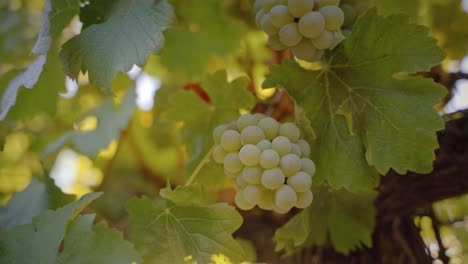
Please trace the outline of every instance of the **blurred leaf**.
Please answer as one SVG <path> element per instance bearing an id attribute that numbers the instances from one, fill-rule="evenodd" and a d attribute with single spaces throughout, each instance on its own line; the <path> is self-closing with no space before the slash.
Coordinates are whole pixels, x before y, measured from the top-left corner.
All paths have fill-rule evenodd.
<path id="1" fill-rule="evenodd" d="M 160 196 L 176 204 L 181 206 L 190 205 L 207 205 L 216 202 L 216 193 L 207 191 L 202 185 L 198 184 L 192 184 L 188 186 L 177 186 L 173 191 L 170 186 L 160 190 Z"/>

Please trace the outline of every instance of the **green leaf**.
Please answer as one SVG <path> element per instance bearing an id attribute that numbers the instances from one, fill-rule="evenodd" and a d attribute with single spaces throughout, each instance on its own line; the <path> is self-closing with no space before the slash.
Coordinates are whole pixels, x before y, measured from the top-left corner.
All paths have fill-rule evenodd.
<path id="1" fill-rule="evenodd" d="M 64 45 L 60 55 L 63 63 L 65 73 L 76 80 L 80 72 L 88 72 L 90 82 L 95 83 L 97 87 L 106 92 L 110 92 L 110 84 L 118 71 L 128 72 L 135 65 L 142 66 L 151 52 L 155 53 L 164 45 L 164 37 L 162 33 L 172 22 L 174 15 L 171 5 L 165 0 L 143 0 L 139 1 L 125 0 L 118 0 L 113 6 L 107 18 L 103 23 L 90 26 L 66 43 Z"/>
<path id="2" fill-rule="evenodd" d="M 173 191 L 170 186 L 160 190 L 160 196 L 178 205 L 207 205 L 216 201 L 216 193 L 207 191 L 202 185 L 196 183 L 188 186 L 177 186 Z"/>
<path id="3" fill-rule="evenodd" d="M 66 133 L 53 142 L 48 145 L 41 155 L 43 158 L 56 151 L 69 142 L 81 153 L 90 157 L 94 157 L 102 149 L 108 146 L 111 141 L 120 137 L 120 131 L 126 128 L 136 106 L 136 92 L 134 88 L 129 88 L 120 106 L 119 110 L 115 109 L 112 99 L 104 100 L 100 106 L 90 112 L 87 116 L 96 116 L 98 120 L 98 124 L 95 130 L 88 132 L 77 132 L 71 131 Z"/>
<path id="4" fill-rule="evenodd" d="M 99 223 L 93 226 L 95 215 L 84 215 L 76 218 L 69 228 L 69 230 L 64 240 L 64 247 L 58 258 L 56 263 L 76 264 L 80 263 L 99 264 L 106 263 L 119 264 L 142 263 L 141 258 L 135 250 L 133 246 L 130 242 L 124 240 L 120 232 L 108 228 L 105 223 Z"/>
<path id="5" fill-rule="evenodd" d="M 404 14 L 409 16 L 414 20 L 418 17 L 418 13 L 420 8 L 420 0 L 404 1 L 406 0 L 371 0 L 370 3 L 376 5 L 379 12 L 379 14 L 385 15 L 398 14 Z M 429 1 L 425 0 L 423 1 Z"/>
<path id="6" fill-rule="evenodd" d="M 213 255 L 222 254 L 234 263 L 239 263 L 246 259 L 242 248 L 236 240 L 232 237 L 232 233 L 239 228 L 242 223 L 242 218 L 233 207 L 226 204 L 218 204 L 207 206 L 178 206 L 168 202 L 157 203 L 145 197 L 146 198 L 132 198 L 127 205 L 130 221 L 130 238 L 147 263 L 186 263 L 185 259 L 199 263 L 209 263 Z"/>
<path id="7" fill-rule="evenodd" d="M 320 246 L 324 245 L 328 237 L 336 250 L 341 253 L 347 254 L 351 251 L 359 248 L 363 244 L 369 247 L 372 247 L 372 234 L 375 222 L 375 209 L 373 205 L 373 200 L 375 196 L 375 192 L 360 192 L 355 194 L 345 190 L 331 190 L 326 187 L 313 188 L 314 198 L 312 205 L 295 216 L 282 227 L 277 230 L 274 237 L 277 251 L 284 250 L 289 254 L 299 251 L 300 249 L 316 245 Z"/>
<path id="8" fill-rule="evenodd" d="M 5 232 L 1 233 L 0 240 L 0 263 L 55 263 L 60 244 L 71 221 L 90 203 L 101 195 L 101 193 L 92 193 L 84 196 L 80 199 L 66 206 L 54 211 L 47 211 L 34 218 L 31 224 L 24 225 L 15 227 Z"/>
<path id="9" fill-rule="evenodd" d="M 412 73 L 426 70 L 440 61 L 444 56 L 433 39 L 428 37 L 426 28 L 408 23 L 408 17 L 401 15 L 394 15 L 383 18 L 378 16 L 374 8 L 361 17 L 353 28 L 353 32 L 333 56 L 326 57 L 322 70 L 316 71 L 306 70 L 293 61 L 286 61 L 281 65 L 272 67 L 263 86 L 268 88 L 279 84 L 286 89 L 299 106 L 303 108 L 317 136 L 315 141 L 310 142 L 313 148 L 312 157 L 317 164 L 316 180 L 321 181 L 325 179 L 335 188 L 345 187 L 351 190 L 367 189 L 376 185 L 379 179 L 377 172 L 384 175 L 391 168 L 402 174 L 409 170 L 424 173 L 432 171 L 432 162 L 435 157 L 434 151 L 438 146 L 436 131 L 443 129 L 443 122 L 433 107 L 445 94 L 445 89 L 431 80 L 401 72 Z"/>

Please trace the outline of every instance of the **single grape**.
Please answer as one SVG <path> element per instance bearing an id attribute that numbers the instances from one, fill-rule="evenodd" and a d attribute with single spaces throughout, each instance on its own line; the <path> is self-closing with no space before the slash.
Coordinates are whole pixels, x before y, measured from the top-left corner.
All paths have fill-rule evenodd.
<path id="1" fill-rule="evenodd" d="M 234 178 L 238 177 L 239 173 L 229 172 L 231 171 L 226 170 L 226 168 L 224 168 L 224 174 L 230 179 L 236 179 Z"/>
<path id="2" fill-rule="evenodd" d="M 241 143 L 245 145 L 248 144 L 256 144 L 260 141 L 264 139 L 265 139 L 265 135 L 262 129 L 256 126 L 249 126 L 245 128 L 244 128 L 241 133 Z"/>
<path id="3" fill-rule="evenodd" d="M 228 172 L 233 173 L 239 173 L 243 168 L 244 167 L 241 162 L 239 158 L 239 156 L 237 152 L 231 152 L 233 153 L 228 153 L 225 158 L 223 164 L 224 162 L 224 167 Z"/>
<path id="4" fill-rule="evenodd" d="M 283 156 L 291 152 L 291 143 L 289 139 L 283 136 L 279 136 L 275 138 L 274 138 L 272 142 L 271 148 L 275 151 L 281 156 Z"/>
<path id="5" fill-rule="evenodd" d="M 289 151 L 293 154 L 297 155 L 299 157 L 303 156 L 302 155 L 302 153 L 300 147 L 296 144 L 291 144 L 291 151 Z"/>
<path id="6" fill-rule="evenodd" d="M 329 30 L 330 31 L 334 31 L 340 29 L 344 22 L 344 14 L 342 10 L 339 7 L 335 6 L 325 6 L 321 8 L 320 7 L 319 12 L 324 16 L 325 20 L 325 29 Z"/>
<path id="7" fill-rule="evenodd" d="M 242 178 L 244 177 L 238 176 L 234 179 L 236 179 L 236 185 L 237 189 L 242 190 L 249 184 Z"/>
<path id="8" fill-rule="evenodd" d="M 271 16 L 268 12 L 267 14 L 263 15 L 261 19 L 260 20 L 260 25 L 261 29 L 269 35 L 274 35 L 278 34 L 278 28 L 275 27 L 272 22 Z"/>
<path id="9" fill-rule="evenodd" d="M 220 143 L 224 150 L 229 151 L 227 152 L 237 151 L 239 150 L 242 144 L 241 143 L 241 136 L 238 131 L 232 130 L 227 130 L 222 134 Z"/>
<path id="10" fill-rule="evenodd" d="M 288 178 L 287 183 L 294 191 L 299 192 L 304 192 L 310 189 L 310 188 L 312 184 L 312 180 L 310 175 L 302 171 L 299 172 L 293 176 Z"/>
<path id="11" fill-rule="evenodd" d="M 316 48 L 309 39 L 303 39 L 299 44 L 291 48 L 291 49 L 293 53 L 296 58 L 310 62 L 314 62 L 319 60 L 323 54 L 318 50 Z"/>
<path id="12" fill-rule="evenodd" d="M 313 44 L 317 49 L 321 49 L 322 50 L 331 48 L 334 42 L 334 38 L 333 34 L 329 31 L 328 30 L 324 30 L 321 35 L 311 40 Z"/>
<path id="13" fill-rule="evenodd" d="M 243 194 L 243 192 L 237 192 L 234 199 L 236 206 L 242 210 L 248 210 L 252 209 L 255 205 L 255 204 L 248 202 L 245 198 Z"/>
<path id="14" fill-rule="evenodd" d="M 272 210 L 274 207 L 275 209 L 275 193 L 276 192 L 264 189 L 263 189 L 260 202 L 258 203 L 258 207 L 265 210 Z"/>
<path id="15" fill-rule="evenodd" d="M 321 7 L 328 6 L 338 6 L 340 4 L 340 0 L 320 0 L 319 2 L 319 6 Z"/>
<path id="16" fill-rule="evenodd" d="M 259 186 L 255 185 L 249 185 L 244 188 L 243 193 L 244 198 L 250 203 L 257 204 L 260 202 L 263 188 L 259 188 Z"/>
<path id="17" fill-rule="evenodd" d="M 303 16 L 306 13 L 313 10 L 314 6 L 314 0 L 289 0 L 288 3 L 288 7 L 289 11 L 294 17 L 299 18 Z"/>
<path id="18" fill-rule="evenodd" d="M 289 210 L 293 207 L 294 207 L 297 201 L 297 195 L 296 193 L 290 186 L 286 185 L 282 185 L 276 192 L 275 198 L 275 202 L 277 207 L 283 210 Z"/>
<path id="19" fill-rule="evenodd" d="M 299 19 L 298 26 L 300 33 L 304 36 L 308 38 L 315 38 L 319 36 L 323 31 L 325 28 L 325 20 L 324 16 L 320 13 L 315 11 L 312 11 L 307 13 Z"/>
<path id="20" fill-rule="evenodd" d="M 267 139 L 270 140 L 274 138 L 277 134 L 280 126 L 278 122 L 273 118 L 269 117 L 266 117 L 264 118 L 258 122 L 258 127 L 260 127 L 264 132 Z"/>
<path id="21" fill-rule="evenodd" d="M 296 45 L 301 41 L 303 37 L 299 31 L 299 29 L 297 23 L 291 23 L 284 25 L 279 31 L 279 38 L 281 42 L 285 45 L 289 47 L 292 47 Z"/>
<path id="22" fill-rule="evenodd" d="M 297 144 L 300 148 L 302 156 L 301 154 L 301 158 L 302 157 L 306 158 L 310 156 L 310 153 L 311 151 L 309 143 L 303 139 L 300 139 L 297 143 Z"/>
<path id="23" fill-rule="evenodd" d="M 241 115 L 236 122 L 236 124 L 238 131 L 241 131 L 248 126 L 253 126 L 257 125 L 257 120 L 253 115 L 249 114 L 243 114 L 245 115 Z"/>
<path id="24" fill-rule="evenodd" d="M 265 12 L 263 9 L 260 9 L 256 14 L 255 19 L 256 25 L 261 28 L 261 20 L 266 13 Z"/>
<path id="25" fill-rule="evenodd" d="M 264 0 L 263 3 L 263 9 L 268 12 L 279 2 L 276 0 Z"/>
<path id="26" fill-rule="evenodd" d="M 292 208 L 286 210 L 284 209 L 279 208 L 275 203 L 274 209 L 273 207 L 273 212 L 277 213 L 278 214 L 285 214 L 289 212 Z"/>
<path id="27" fill-rule="evenodd" d="M 295 143 L 296 142 L 299 140 L 300 136 L 300 130 L 294 123 L 288 122 L 280 125 L 279 130 L 279 135 L 282 136 L 287 137 L 290 141 Z"/>
<path id="28" fill-rule="evenodd" d="M 214 147 L 212 155 L 213 156 L 213 160 L 218 163 L 223 164 L 224 160 L 224 159 L 228 153 L 219 145 L 218 145 Z"/>
<path id="29" fill-rule="evenodd" d="M 268 46 L 272 49 L 276 51 L 280 51 L 286 49 L 287 47 L 279 40 L 279 36 L 277 35 L 269 35 L 268 38 Z"/>
<path id="30" fill-rule="evenodd" d="M 301 160 L 298 155 L 292 154 L 287 154 L 281 158 L 280 165 L 281 170 L 282 170 L 287 177 L 295 175 L 296 173 L 300 171 L 302 164 Z"/>
<path id="31" fill-rule="evenodd" d="M 257 167 L 245 167 L 242 172 L 241 174 L 243 179 L 249 184 L 255 185 L 256 184 L 260 184 L 261 182 L 261 176 L 263 171 L 261 168 Z"/>
<path id="32" fill-rule="evenodd" d="M 227 125 L 224 125 L 224 124 L 217 127 L 213 130 L 213 139 L 215 143 L 215 144 L 219 144 L 221 142 L 221 138 L 224 132 L 226 132 L 228 129 Z"/>
<path id="33" fill-rule="evenodd" d="M 261 153 L 260 149 L 255 145 L 249 144 L 243 146 L 240 150 L 239 155 L 240 161 L 246 166 L 254 166 L 258 164 L 260 155 Z"/>
<path id="34" fill-rule="evenodd" d="M 307 173 L 312 176 L 315 175 L 316 170 L 316 166 L 314 162 L 311 159 L 307 158 L 302 158 L 301 160 L 302 164 L 301 166 L 301 170 Z"/>
<path id="35" fill-rule="evenodd" d="M 263 10 L 263 6 L 264 0 L 256 0 L 253 5 L 252 8 L 255 13 L 260 12 L 258 11 Z"/>
<path id="36" fill-rule="evenodd" d="M 279 28 L 285 25 L 294 21 L 294 17 L 290 15 L 289 11 L 287 6 L 283 5 L 275 5 L 270 11 L 272 22 L 275 27 Z"/>
<path id="37" fill-rule="evenodd" d="M 311 190 L 306 190 L 308 191 L 304 192 L 297 193 L 297 201 L 295 205 L 295 207 L 303 209 L 304 208 L 306 208 L 312 203 L 313 199 L 313 194 Z"/>
<path id="38" fill-rule="evenodd" d="M 257 143 L 257 147 L 262 151 L 264 151 L 268 149 L 271 149 L 271 142 L 269 140 L 263 139 L 265 140 L 262 140 Z"/>
<path id="39" fill-rule="evenodd" d="M 281 169 L 277 168 L 272 168 L 274 169 L 269 169 L 264 171 L 261 178 L 261 182 L 263 186 L 267 189 L 274 190 L 280 188 L 283 184 L 285 180 L 285 176 Z"/>
<path id="40" fill-rule="evenodd" d="M 275 167 L 278 166 L 278 165 L 280 161 L 280 157 L 278 153 L 276 151 L 271 149 L 267 149 L 261 153 L 259 160 L 259 162 L 262 168 L 266 169 L 270 169 Z"/>
<path id="41" fill-rule="evenodd" d="M 265 115 L 261 113 L 256 113 L 252 115 L 256 118 L 257 122 L 258 122 L 265 117 Z"/>
<path id="42" fill-rule="evenodd" d="M 342 4 L 344 5 L 340 5 L 340 7 L 344 14 L 344 19 L 343 26 L 347 27 L 352 26 L 355 22 L 357 18 L 358 14 L 356 10 L 351 5 L 347 4 Z"/>

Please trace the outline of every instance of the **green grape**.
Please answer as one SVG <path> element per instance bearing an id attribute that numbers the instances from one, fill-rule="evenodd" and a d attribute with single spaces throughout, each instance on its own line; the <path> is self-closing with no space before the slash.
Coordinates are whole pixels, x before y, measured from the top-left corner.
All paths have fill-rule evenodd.
<path id="1" fill-rule="evenodd" d="M 288 7 L 289 11 L 294 17 L 298 18 L 302 17 L 305 13 L 312 11 L 314 7 L 314 0 L 289 0 L 288 3 Z"/>
<path id="2" fill-rule="evenodd" d="M 272 143 L 271 148 L 275 151 L 281 156 L 283 156 L 291 152 L 291 143 L 289 139 L 283 136 L 279 136 L 274 139 L 273 139 Z"/>
<path id="3" fill-rule="evenodd" d="M 301 41 L 303 37 L 299 31 L 298 25 L 294 22 L 295 23 L 290 23 L 283 26 L 279 31 L 279 38 L 282 44 L 283 44 L 289 47 L 292 47 L 296 45 Z"/>
<path id="4" fill-rule="evenodd" d="M 241 143 L 241 136 L 238 131 L 232 130 L 226 130 L 222 135 L 220 143 L 224 150 L 229 151 L 227 152 L 237 151 L 239 150 L 242 144 Z"/>
<path id="5" fill-rule="evenodd" d="M 241 174 L 243 179 L 249 184 L 255 185 L 256 184 L 260 184 L 261 182 L 261 176 L 263 171 L 261 168 L 257 167 L 245 167 L 242 172 Z"/>
<path id="6" fill-rule="evenodd" d="M 314 162 L 311 159 L 307 158 L 302 158 L 301 161 L 302 162 L 301 166 L 301 170 L 307 173 L 312 176 L 315 175 L 316 170 L 316 166 Z"/>
<path id="7" fill-rule="evenodd" d="M 287 183 L 294 191 L 299 192 L 304 192 L 310 189 L 310 188 L 312 184 L 312 179 L 310 175 L 302 171 L 301 171 L 289 178 L 288 177 Z"/>
<path id="8" fill-rule="evenodd" d="M 269 117 L 265 117 L 258 122 L 258 127 L 260 127 L 264 132 L 267 139 L 270 140 L 277 136 L 277 134 L 279 130 L 279 123 L 273 118 Z"/>
<path id="9" fill-rule="evenodd" d="M 265 117 L 265 115 L 261 113 L 255 113 L 253 116 L 256 118 L 257 122 L 258 122 Z"/>
<path id="10" fill-rule="evenodd" d="M 262 151 L 264 151 L 268 149 L 271 149 L 271 142 L 269 140 L 263 139 L 265 140 L 262 140 L 257 143 L 257 147 Z"/>
<path id="11" fill-rule="evenodd" d="M 289 210 L 294 207 L 297 201 L 297 195 L 296 193 L 290 186 L 286 185 L 282 185 L 276 192 L 275 199 L 275 203 L 278 208 L 284 210 Z"/>
<path id="12" fill-rule="evenodd" d="M 238 176 L 234 179 L 236 179 L 236 187 L 241 190 L 243 190 L 248 184 L 243 178 L 242 176 Z"/>
<path id="13" fill-rule="evenodd" d="M 239 173 L 243 168 L 244 167 L 241 162 L 239 158 L 239 156 L 237 152 L 231 152 L 233 153 L 228 153 L 225 158 L 223 164 L 224 162 L 224 167 L 228 172 L 233 173 Z"/>
<path id="14" fill-rule="evenodd" d="M 333 34 L 329 31 L 328 30 L 324 30 L 321 35 L 311 40 L 313 44 L 317 49 L 321 49 L 322 50 L 331 48 L 334 42 L 334 38 Z"/>
<path id="15" fill-rule="evenodd" d="M 290 141 L 295 143 L 296 142 L 299 140 L 301 134 L 299 128 L 293 123 L 287 122 L 289 123 L 284 123 L 280 125 L 279 130 L 279 135 L 282 136 L 287 137 Z"/>
<path id="16" fill-rule="evenodd" d="M 291 209 L 286 210 L 279 208 L 275 203 L 275 207 L 273 209 L 274 212 L 278 214 L 284 214 L 288 213 Z"/>
<path id="17" fill-rule="evenodd" d="M 256 0 L 253 5 L 252 8 L 252 10 L 256 13 L 260 11 L 261 10 L 263 10 L 263 6 L 264 0 Z"/>
<path id="18" fill-rule="evenodd" d="M 288 47 L 281 43 L 281 42 L 278 35 L 269 35 L 268 38 L 268 46 L 272 49 L 276 51 L 280 51 L 285 49 Z"/>
<path id="19" fill-rule="evenodd" d="M 265 12 L 263 9 L 260 9 L 256 14 L 255 19 L 256 25 L 261 28 L 261 20 L 266 13 Z"/>
<path id="20" fill-rule="evenodd" d="M 239 155 L 240 161 L 246 166 L 254 166 L 258 164 L 260 155 L 261 153 L 260 149 L 255 145 L 249 144 L 243 146 L 240 150 Z"/>
<path id="21" fill-rule="evenodd" d="M 302 155 L 302 153 L 300 147 L 296 144 L 291 144 L 291 151 L 289 151 L 293 154 L 297 155 L 299 157 L 303 156 Z"/>
<path id="22" fill-rule="evenodd" d="M 263 9 L 268 12 L 276 5 L 278 4 L 278 1 L 276 0 L 264 0 L 263 3 Z"/>
<path id="23" fill-rule="evenodd" d="M 248 126 L 253 126 L 257 125 L 257 120 L 253 115 L 249 114 L 243 114 L 245 115 L 241 115 L 236 122 L 236 124 L 238 131 L 241 131 Z"/>
<path id="24" fill-rule="evenodd" d="M 319 36 L 323 31 L 325 28 L 325 20 L 324 16 L 320 13 L 315 11 L 312 11 L 307 13 L 299 19 L 298 26 L 300 33 L 304 36 L 308 38 L 315 38 Z"/>
<path id="25" fill-rule="evenodd" d="M 347 27 L 352 26 L 355 22 L 357 18 L 358 14 L 356 10 L 351 5 L 347 4 L 344 4 L 340 6 L 344 14 L 344 19 L 343 26 Z"/>
<path id="26" fill-rule="evenodd" d="M 246 200 L 243 194 L 243 192 L 237 192 L 234 199 L 236 206 L 242 210 L 250 210 L 256 205 L 251 203 Z"/>
<path id="27" fill-rule="evenodd" d="M 323 53 L 316 49 L 316 48 L 309 39 L 303 39 L 299 44 L 291 48 L 291 49 L 293 53 L 296 58 L 310 62 L 313 62 L 318 61 L 321 57 Z"/>
<path id="28" fill-rule="evenodd" d="M 275 27 L 272 22 L 271 16 L 268 12 L 267 14 L 263 15 L 261 19 L 260 20 L 260 25 L 261 29 L 269 35 L 274 35 L 278 34 L 278 28 Z"/>
<path id="29" fill-rule="evenodd" d="M 338 6 L 340 4 L 340 0 L 320 0 L 319 2 L 319 6 L 321 7 L 328 6 Z"/>
<path id="30" fill-rule="evenodd" d="M 295 205 L 295 207 L 303 209 L 306 208 L 312 203 L 313 199 L 313 194 L 311 190 L 307 190 L 306 192 L 301 192 L 297 193 L 297 201 Z"/>
<path id="31" fill-rule="evenodd" d="M 281 158 L 280 165 L 281 170 L 282 170 L 287 177 L 295 175 L 295 174 L 301 170 L 302 163 L 300 157 L 294 154 L 287 154 Z"/>
<path id="32" fill-rule="evenodd" d="M 215 143 L 215 144 L 219 144 L 221 142 L 221 138 L 224 132 L 226 132 L 228 129 L 227 125 L 224 125 L 224 124 L 217 127 L 213 130 L 213 139 Z"/>
<path id="33" fill-rule="evenodd" d="M 250 203 L 257 204 L 260 202 L 262 193 L 262 189 L 259 188 L 259 186 L 253 185 L 249 185 L 244 188 L 243 193 L 244 198 Z"/>
<path id="34" fill-rule="evenodd" d="M 294 21 L 294 17 L 290 15 L 289 11 L 287 6 L 283 5 L 275 5 L 270 11 L 272 22 L 275 27 L 279 28 Z"/>
<path id="35" fill-rule="evenodd" d="M 272 210 L 274 207 L 275 209 L 275 193 L 276 192 L 264 189 L 263 189 L 260 202 L 258 203 L 258 207 L 265 210 Z"/>
<path id="36" fill-rule="evenodd" d="M 261 153 L 259 160 L 259 162 L 262 168 L 266 169 L 270 169 L 278 166 L 279 162 L 280 162 L 280 158 L 279 154 L 275 151 L 271 149 L 267 149 Z"/>
<path id="37" fill-rule="evenodd" d="M 245 145 L 248 144 L 256 144 L 260 141 L 264 139 L 265 139 L 265 135 L 262 129 L 256 126 L 249 126 L 245 128 L 244 128 L 241 133 L 241 143 Z"/>
<path id="38" fill-rule="evenodd" d="M 274 169 L 269 169 L 264 171 L 261 178 L 261 182 L 263 186 L 267 189 L 274 190 L 279 188 L 283 185 L 285 180 L 285 176 L 283 172 L 278 168 L 272 168 Z"/>
<path id="39" fill-rule="evenodd" d="M 234 178 L 238 177 L 238 173 L 231 172 L 227 170 L 226 169 L 225 167 L 224 170 L 224 174 L 230 179 L 236 179 Z"/>
<path id="40" fill-rule="evenodd" d="M 218 145 L 214 147 L 212 155 L 213 156 L 213 160 L 218 163 L 223 164 L 224 160 L 224 159 L 228 153 L 219 145 Z"/>
<path id="41" fill-rule="evenodd" d="M 344 14 L 342 10 L 339 7 L 335 6 L 325 6 L 321 8 L 320 7 L 319 12 L 324 16 L 325 20 L 325 29 L 329 30 L 330 31 L 334 31 L 340 29 L 344 22 Z"/>
<path id="42" fill-rule="evenodd" d="M 310 152 L 311 152 L 310 146 L 307 141 L 303 140 L 305 139 L 300 139 L 297 143 L 301 151 L 301 157 L 306 158 L 310 156 Z"/>

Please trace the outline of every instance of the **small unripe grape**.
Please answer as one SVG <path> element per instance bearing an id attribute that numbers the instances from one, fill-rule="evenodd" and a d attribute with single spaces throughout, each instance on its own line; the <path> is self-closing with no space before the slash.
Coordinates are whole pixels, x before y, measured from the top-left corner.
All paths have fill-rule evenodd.
<path id="1" fill-rule="evenodd" d="M 269 35 L 274 35 L 278 34 L 278 28 L 275 27 L 272 22 L 271 16 L 268 12 L 267 14 L 263 15 L 261 19 L 260 20 L 260 25 L 261 29 Z"/>
<path id="2" fill-rule="evenodd" d="M 237 192 L 234 199 L 236 206 L 242 210 L 248 210 L 252 209 L 255 205 L 255 204 L 248 202 L 245 198 L 243 194 L 243 192 Z"/>
<path id="3" fill-rule="evenodd" d="M 311 11 L 306 14 L 299 19 L 298 26 L 300 33 L 304 36 L 308 38 L 315 38 L 319 36 L 323 31 L 325 28 L 325 20 L 324 16 L 320 13 L 315 11 Z"/>
<path id="4" fill-rule="evenodd" d="M 238 176 L 234 179 L 236 179 L 236 186 L 239 190 L 243 190 L 248 184 L 243 178 L 242 176 Z"/>
<path id="5" fill-rule="evenodd" d="M 313 199 L 313 194 L 311 190 L 308 190 L 308 191 L 300 193 L 297 193 L 297 201 L 295 205 L 295 207 L 303 209 L 304 208 L 306 208 L 312 203 Z"/>
<path id="6" fill-rule="evenodd" d="M 241 131 L 248 126 L 253 126 L 257 125 L 257 121 L 255 117 L 253 115 L 249 114 L 243 114 L 245 115 L 241 115 L 236 122 L 236 124 L 238 131 Z"/>
<path id="7" fill-rule="evenodd" d="M 275 151 L 271 149 L 267 149 L 261 153 L 259 160 L 260 166 L 265 169 L 270 169 L 278 166 L 279 162 L 280 162 L 280 158 L 279 154 Z"/>
<path id="8" fill-rule="evenodd" d="M 287 137 L 290 141 L 295 143 L 296 142 L 299 140 L 300 136 L 300 131 L 298 127 L 293 123 L 287 122 L 289 123 L 284 123 L 280 125 L 279 130 L 279 135 L 282 136 Z"/>
<path id="9" fill-rule="evenodd" d="M 325 20 L 325 28 L 330 31 L 338 30 L 343 25 L 344 21 L 344 14 L 342 10 L 339 7 L 335 6 L 325 6 L 321 8 L 320 8 L 319 12 L 324 16 Z"/>
<path id="10" fill-rule="evenodd" d="M 329 31 L 328 30 L 324 30 L 320 36 L 311 40 L 313 44 L 317 49 L 321 49 L 322 50 L 331 48 L 334 42 L 334 38 L 333 34 Z"/>
<path id="11" fill-rule="evenodd" d="M 248 144 L 243 146 L 240 150 L 239 155 L 240 161 L 246 166 L 254 166 L 258 164 L 261 152 L 257 146 L 252 144 Z"/>
<path id="12" fill-rule="evenodd" d="M 217 147 L 214 147 L 212 155 L 215 162 L 222 164 L 223 163 L 225 158 L 228 153 L 219 145 L 215 146 Z"/>
<path id="13" fill-rule="evenodd" d="M 307 173 L 312 176 L 315 175 L 316 170 L 316 166 L 314 162 L 311 159 L 307 158 L 302 158 L 301 161 L 302 162 L 301 166 L 301 170 Z"/>
<path id="14" fill-rule="evenodd" d="M 344 14 L 344 19 L 343 26 L 348 27 L 348 26 L 352 26 L 355 22 L 357 18 L 358 15 L 357 12 L 351 5 L 347 4 L 344 4 L 340 6 Z"/>
<path id="15" fill-rule="evenodd" d="M 227 152 L 237 151 L 240 149 L 241 145 L 241 136 L 238 131 L 232 130 L 227 130 L 222 134 L 220 143 L 224 150 L 229 151 Z"/>
<path id="16" fill-rule="evenodd" d="M 257 143 L 257 147 L 262 151 L 264 151 L 268 149 L 271 149 L 271 142 L 268 140 L 264 139 Z"/>
<path id="17" fill-rule="evenodd" d="M 265 139 L 265 135 L 262 129 L 256 126 L 249 126 L 245 128 L 244 128 L 241 133 L 241 143 L 245 145 L 248 144 L 256 144 L 260 141 L 264 139 Z"/>
<path id="18" fill-rule="evenodd" d="M 280 42 L 289 47 L 292 47 L 296 45 L 301 41 L 303 37 L 299 30 L 297 23 L 291 23 L 284 25 L 280 30 L 278 34 L 280 34 L 279 35 Z"/>
<path id="19" fill-rule="evenodd" d="M 291 143 L 289 139 L 283 136 L 279 136 L 274 139 L 273 139 L 271 148 L 277 152 L 280 156 L 283 156 L 291 152 Z"/>
<path id="20" fill-rule="evenodd" d="M 299 44 L 291 48 L 291 49 L 293 53 L 296 58 L 310 62 L 313 62 L 318 61 L 321 57 L 323 53 L 318 50 L 312 43 L 309 39 L 303 39 Z"/>
<path id="21" fill-rule="evenodd" d="M 243 168 L 244 167 L 240 161 L 238 153 L 230 153 L 226 155 L 226 156 L 223 163 L 224 163 L 224 168 L 231 173 L 239 173 Z"/>
<path id="22" fill-rule="evenodd" d="M 286 49 L 287 47 L 279 40 L 279 36 L 277 35 L 269 35 L 268 38 L 268 46 L 272 49 L 276 51 L 280 51 Z"/>
<path id="23" fill-rule="evenodd" d="M 301 169 L 302 164 L 301 160 L 297 155 L 293 154 L 287 154 L 281 158 L 280 165 L 281 170 L 285 173 L 286 176 L 292 176 L 299 172 Z"/>
<path id="24" fill-rule="evenodd" d="M 297 195 L 295 191 L 289 186 L 287 185 L 283 185 L 276 191 L 275 202 L 277 207 L 283 210 L 289 210 L 293 207 L 294 207 L 297 201 Z"/>
<path id="25" fill-rule="evenodd" d="M 265 15 L 265 11 L 262 9 L 260 9 L 256 14 L 255 19 L 256 25 L 259 27 L 261 27 L 261 20 L 264 15 Z"/>
<path id="26" fill-rule="evenodd" d="M 287 183 L 294 191 L 299 192 L 304 192 L 310 189 L 310 188 L 312 184 L 312 180 L 310 175 L 302 171 L 300 172 L 299 172 L 293 176 L 288 178 Z"/>
<path id="27" fill-rule="evenodd" d="M 256 118 L 256 119 L 258 123 L 261 119 L 265 118 L 265 115 L 261 113 L 256 113 L 252 115 Z"/>
<path id="28" fill-rule="evenodd" d="M 213 139 L 215 143 L 215 144 L 219 144 L 221 142 L 221 138 L 224 132 L 226 132 L 228 129 L 227 125 L 224 125 L 224 124 L 217 127 L 213 130 Z"/>
<path id="29" fill-rule="evenodd" d="M 258 203 L 258 207 L 265 210 L 271 210 L 276 207 L 275 202 L 275 192 L 273 191 L 267 190 L 265 188 L 262 192 L 262 194 L 260 202 Z"/>
<path id="30" fill-rule="evenodd" d="M 288 3 L 288 8 L 290 13 L 295 17 L 299 18 L 303 16 L 306 13 L 313 10 L 314 6 L 314 0 L 289 0 Z"/>
<path id="31" fill-rule="evenodd" d="M 268 117 L 266 117 L 264 118 L 258 122 L 258 127 L 260 127 L 264 132 L 267 139 L 270 140 L 274 138 L 278 133 L 280 125 L 279 124 L 274 118 Z"/>
<path id="32" fill-rule="evenodd" d="M 281 169 L 277 168 L 272 168 L 274 169 L 265 170 L 262 175 L 261 182 L 263 186 L 267 189 L 274 190 L 279 188 L 284 184 L 285 176 Z"/>
<path id="33" fill-rule="evenodd" d="M 297 143 L 297 144 L 300 148 L 301 152 L 302 155 L 300 156 L 306 158 L 310 156 L 310 152 L 311 152 L 310 146 L 307 141 L 303 140 L 305 139 L 300 139 Z"/>
<path id="34" fill-rule="evenodd" d="M 261 177 L 263 170 L 258 167 L 245 167 L 242 172 L 242 178 L 249 184 L 255 185 L 256 184 L 260 184 L 261 182 Z"/>
<path id="35" fill-rule="evenodd" d="M 272 22 L 275 27 L 279 28 L 285 25 L 294 21 L 294 17 L 290 15 L 289 11 L 287 6 L 283 5 L 275 5 L 270 11 Z"/>
<path id="36" fill-rule="evenodd" d="M 263 3 L 263 9 L 268 12 L 269 11 L 278 3 L 277 0 L 264 0 Z"/>
<path id="37" fill-rule="evenodd" d="M 291 144 L 291 151 L 289 151 L 293 154 L 297 155 L 299 157 L 303 156 L 302 155 L 302 153 L 300 147 L 296 144 Z"/>
<path id="38" fill-rule="evenodd" d="M 326 6 L 338 6 L 340 4 L 340 0 L 320 0 L 319 2 L 319 6 L 321 7 Z"/>
<path id="39" fill-rule="evenodd" d="M 261 190 L 258 186 L 254 185 L 249 185 L 244 188 L 243 193 L 244 198 L 250 203 L 257 204 L 260 202 L 261 198 L 262 191 Z"/>

